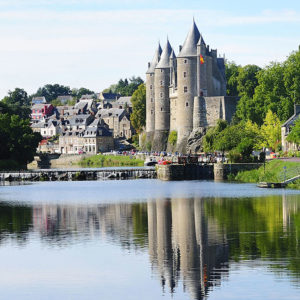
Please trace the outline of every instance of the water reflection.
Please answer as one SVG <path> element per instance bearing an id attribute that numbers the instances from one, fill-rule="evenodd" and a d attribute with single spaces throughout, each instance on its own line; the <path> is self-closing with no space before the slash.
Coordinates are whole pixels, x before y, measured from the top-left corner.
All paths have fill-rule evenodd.
<path id="1" fill-rule="evenodd" d="M 298 196 L 276 196 L 238 199 L 226 198 L 166 198 L 150 199 L 145 203 L 128 203 L 89 205 L 51 204 L 23 205 L 1 202 L 0 209 L 0 240 L 2 246 L 7 245 L 9 240 L 13 239 L 20 243 L 30 243 L 30 237 L 34 236 L 51 246 L 66 247 L 99 239 L 120 246 L 124 249 L 129 250 L 148 252 L 152 271 L 161 284 L 163 291 L 174 293 L 182 286 L 192 299 L 201 299 L 206 296 L 230 274 L 230 263 L 262 259 L 274 274 L 283 272 L 299 286 L 300 268 L 299 242 L 300 238 L 300 206 Z"/>

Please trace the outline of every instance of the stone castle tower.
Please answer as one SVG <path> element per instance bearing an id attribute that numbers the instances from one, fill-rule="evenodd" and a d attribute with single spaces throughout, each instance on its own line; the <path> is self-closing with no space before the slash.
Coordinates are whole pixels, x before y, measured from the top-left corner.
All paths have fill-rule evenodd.
<path id="1" fill-rule="evenodd" d="M 159 151 L 166 150 L 169 133 L 172 131 L 177 131 L 177 142 L 176 149 L 181 152 L 185 153 L 188 140 L 193 131 L 215 125 L 218 119 L 223 119 L 230 121 L 235 111 L 237 98 L 233 97 L 226 97 L 226 89 L 225 66 L 224 58 L 217 58 L 217 50 L 209 49 L 198 29 L 194 21 L 183 45 L 179 47 L 179 53 L 177 57 L 168 40 L 162 52 L 160 45 L 156 51 L 152 62 L 148 64 L 148 70 L 146 74 L 146 129 L 147 141 L 152 143 L 152 150 Z"/>

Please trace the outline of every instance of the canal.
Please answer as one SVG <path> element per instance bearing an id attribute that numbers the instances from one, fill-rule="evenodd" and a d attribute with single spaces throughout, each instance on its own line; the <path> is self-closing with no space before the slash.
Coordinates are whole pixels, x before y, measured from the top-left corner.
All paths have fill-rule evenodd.
<path id="1" fill-rule="evenodd" d="M 1 299 L 214 299 L 300 299 L 300 191 L 279 189 L 275 190 L 259 189 L 255 185 L 206 181 L 163 182 L 151 179 L 138 179 L 127 181 L 111 181 L 45 182 L 0 185 L 0 255 L 1 259 L 0 280 Z"/>

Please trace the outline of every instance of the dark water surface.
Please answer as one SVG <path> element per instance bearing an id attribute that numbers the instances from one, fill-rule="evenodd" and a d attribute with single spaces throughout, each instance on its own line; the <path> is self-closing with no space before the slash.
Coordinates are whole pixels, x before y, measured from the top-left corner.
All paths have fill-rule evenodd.
<path id="1" fill-rule="evenodd" d="M 260 189 L 251 184 L 235 184 L 206 181 L 163 182 L 156 180 L 131 180 L 124 181 L 58 182 L 35 183 L 26 185 L 0 186 L 0 299 L 223 299 L 300 299 L 300 191 Z"/>

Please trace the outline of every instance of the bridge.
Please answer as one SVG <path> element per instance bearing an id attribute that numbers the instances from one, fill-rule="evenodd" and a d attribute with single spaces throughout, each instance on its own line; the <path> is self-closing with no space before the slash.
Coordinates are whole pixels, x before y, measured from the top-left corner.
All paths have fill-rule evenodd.
<path id="1" fill-rule="evenodd" d="M 147 178 L 156 178 L 156 174 L 155 167 L 119 167 L 117 168 L 88 168 L 66 169 L 43 169 L 23 171 L 12 171 L 0 172 L 0 181 L 56 181 L 79 180 L 96 180 L 119 179 L 124 179 Z"/>

